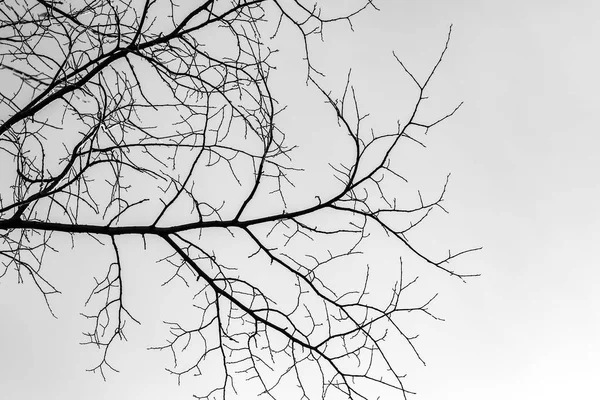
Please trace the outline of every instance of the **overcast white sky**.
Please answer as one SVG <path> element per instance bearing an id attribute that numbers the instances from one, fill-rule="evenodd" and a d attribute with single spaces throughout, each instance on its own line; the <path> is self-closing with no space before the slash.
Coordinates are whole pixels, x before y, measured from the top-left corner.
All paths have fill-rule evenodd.
<path id="1" fill-rule="evenodd" d="M 432 133 L 419 164 L 432 177 L 453 173 L 446 204 L 451 214 L 440 219 L 435 238 L 442 247 L 484 246 L 483 251 L 465 258 L 456 265 L 468 271 L 479 271 L 483 276 L 467 283 L 445 283 L 435 309 L 447 322 L 427 325 L 418 342 L 427 365 L 410 371 L 407 382 L 420 400 L 531 399 L 599 399 L 600 391 L 595 382 L 600 373 L 600 323 L 599 264 L 594 249 L 600 238 L 600 213 L 594 203 L 600 195 L 598 124 L 600 81 L 599 26 L 600 3 L 593 1 L 378 1 L 381 12 L 368 12 L 355 21 L 355 33 L 325 38 L 336 42 L 326 53 L 315 50 L 315 61 L 332 69 L 337 63 L 354 66 L 357 89 L 363 88 L 363 107 L 382 114 L 400 106 L 385 100 L 395 74 L 401 74 L 390 53 L 393 49 L 414 72 L 424 71 L 437 57 L 450 24 L 455 24 L 450 50 L 430 92 L 438 110 L 446 110 L 464 99 L 464 109 Z M 189 398 L 190 387 L 177 388 L 174 379 L 161 371 L 165 359 L 147 353 L 141 345 L 132 341 L 124 347 L 120 374 L 111 374 L 108 383 L 85 371 L 94 353 L 77 345 L 81 338 L 80 307 L 69 299 L 81 298 L 92 283 L 81 281 L 71 288 L 58 284 L 64 295 L 53 304 L 59 320 L 52 319 L 34 288 L 5 280 L 0 283 L 0 393 L 7 399 L 22 400 L 43 397 L 51 399 L 136 399 Z M 66 280 L 70 272 L 94 264 L 96 257 L 81 249 L 61 254 L 61 269 Z M 151 326 L 132 330 L 142 342 L 152 339 Z M 153 295 L 140 288 L 140 297 Z"/>

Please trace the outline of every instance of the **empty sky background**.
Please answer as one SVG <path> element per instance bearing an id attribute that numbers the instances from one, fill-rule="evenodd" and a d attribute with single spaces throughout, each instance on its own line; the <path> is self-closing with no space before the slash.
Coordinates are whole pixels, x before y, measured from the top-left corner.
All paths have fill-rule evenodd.
<path id="1" fill-rule="evenodd" d="M 391 54 L 392 49 L 416 74 L 422 76 L 439 55 L 450 23 L 455 24 L 449 53 L 429 92 L 436 111 L 445 112 L 464 99 L 465 105 L 456 116 L 431 132 L 417 167 L 435 183 L 449 172 L 453 173 L 445 205 L 451 215 L 437 215 L 436 224 L 430 225 L 437 248 L 483 246 L 484 251 L 465 257 L 454 265 L 460 270 L 483 274 L 466 284 L 444 280 L 434 310 L 447 321 L 428 325 L 420 332 L 419 347 L 428 367 L 413 367 L 406 382 L 420 400 L 523 399 L 599 399 L 600 391 L 595 382 L 600 374 L 600 301 L 598 260 L 594 249 L 599 243 L 600 213 L 595 203 L 600 195 L 597 118 L 600 108 L 600 24 L 600 3 L 593 1 L 379 1 L 380 12 L 369 11 L 356 18 L 353 33 L 345 30 L 326 32 L 327 48 L 315 48 L 314 61 L 329 72 L 340 66 L 342 79 L 332 77 L 331 91 L 344 79 L 347 66 L 352 66 L 362 108 L 376 113 L 392 112 L 401 105 L 388 101 L 391 82 L 403 77 Z M 124 347 L 122 360 L 114 362 L 123 372 L 109 375 L 108 383 L 85 371 L 95 360 L 93 352 L 76 344 L 82 340 L 80 305 L 73 302 L 90 289 L 94 281 L 69 282 L 69 271 L 93 266 L 99 257 L 82 247 L 53 259 L 66 281 L 53 281 L 65 293 L 53 303 L 59 320 L 52 319 L 32 285 L 19 285 L 4 278 L 0 284 L 0 392 L 3 398 L 14 400 L 38 398 L 59 399 L 183 399 L 193 392 L 193 384 L 177 388 L 175 379 L 162 370 L 168 360 L 151 355 L 133 339 Z M 132 330 L 141 341 L 153 339 L 144 327 Z M 140 291 L 140 295 L 152 297 L 153 293 Z"/>

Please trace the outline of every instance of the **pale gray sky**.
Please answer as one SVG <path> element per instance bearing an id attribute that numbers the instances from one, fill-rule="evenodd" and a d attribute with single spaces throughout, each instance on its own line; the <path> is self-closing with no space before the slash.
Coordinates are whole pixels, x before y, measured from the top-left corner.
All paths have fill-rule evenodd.
<path id="1" fill-rule="evenodd" d="M 599 264 L 593 251 L 599 240 L 600 214 L 593 201 L 600 195 L 598 150 L 600 146 L 596 118 L 600 105 L 599 3 L 592 1 L 378 1 L 381 12 L 367 12 L 355 21 L 353 33 L 325 32 L 326 52 L 315 47 L 314 62 L 328 72 L 340 65 L 351 66 L 362 107 L 385 123 L 394 121 L 401 107 L 402 96 L 393 83 L 405 78 L 391 54 L 392 49 L 411 69 L 422 76 L 438 56 L 450 24 L 455 24 L 449 53 L 431 87 L 432 115 L 450 109 L 464 99 L 465 103 L 458 114 L 428 135 L 428 149 L 415 155 L 413 166 L 429 182 L 437 183 L 450 171 L 453 176 L 445 204 L 451 215 L 438 215 L 428 229 L 436 246 L 443 249 L 483 245 L 484 249 L 455 263 L 460 270 L 481 272 L 482 276 L 465 283 L 443 280 L 434 310 L 447 321 L 443 323 L 423 323 L 418 344 L 428 367 L 414 366 L 405 382 L 420 400 L 598 399 L 600 391 L 595 384 L 600 368 L 595 356 L 600 355 Z M 180 387 L 161 369 L 168 364 L 168 357 L 144 351 L 144 344 L 162 339 L 160 326 L 131 327 L 131 341 L 119 347 L 123 349 L 115 364 L 123 372 L 109 375 L 108 383 L 84 370 L 92 365 L 95 353 L 76 344 L 82 340 L 79 301 L 92 286 L 92 272 L 82 272 L 72 285 L 55 281 L 64 294 L 53 301 L 58 320 L 51 318 L 35 288 L 4 279 L 0 284 L 0 391 L 7 399 L 22 400 L 43 397 L 51 399 L 141 399 L 188 399 L 194 384 Z M 84 239 L 80 247 L 54 258 L 55 277 L 68 283 L 76 271 L 101 265 L 103 256 L 90 255 Z M 166 297 L 158 300 L 151 290 L 157 279 L 137 288 L 140 319 L 160 311 L 162 302 L 174 301 L 178 294 L 168 290 L 160 293 Z M 337 89 L 345 77 L 345 69 L 339 77 L 331 76 L 331 90 Z M 128 258 L 137 273 L 147 266 L 138 265 L 135 253 Z"/>

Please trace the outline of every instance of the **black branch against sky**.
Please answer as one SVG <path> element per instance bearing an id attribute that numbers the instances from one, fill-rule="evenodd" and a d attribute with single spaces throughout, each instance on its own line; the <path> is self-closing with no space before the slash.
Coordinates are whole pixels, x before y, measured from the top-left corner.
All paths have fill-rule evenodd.
<path id="1" fill-rule="evenodd" d="M 343 15 L 326 3 L 312 5 L 296 0 L 207 0 L 202 2 L 99 0 L 7 0 L 0 3 L 0 79 L 7 83 L 0 92 L 0 279 L 29 280 L 38 287 L 51 313 L 51 296 L 59 293 L 60 282 L 50 282 L 41 269 L 46 256 L 65 236 L 89 235 L 114 259 L 91 292 L 89 300 L 101 299 L 101 306 L 83 314 L 91 325 L 84 342 L 100 348 L 100 359 L 90 370 L 107 377 L 114 342 L 124 339 L 126 322 L 143 323 L 123 304 L 127 291 L 122 275 L 124 246 L 118 243 L 124 234 L 160 241 L 168 249 L 161 261 L 166 269 L 175 269 L 169 285 L 185 283 L 202 315 L 186 322 L 166 322 L 172 335 L 164 344 L 152 348 L 172 353 L 174 365 L 166 369 L 180 380 L 185 375 L 201 375 L 205 364 L 220 366 L 219 379 L 198 385 L 198 399 L 227 399 L 249 384 L 256 396 L 275 399 L 344 398 L 373 399 L 373 384 L 406 395 L 402 358 L 388 342 L 407 345 L 417 359 L 423 361 L 399 317 L 412 312 L 438 319 L 427 308 L 438 294 L 430 294 L 417 304 L 404 294 L 418 279 L 406 277 L 402 259 L 367 259 L 358 278 L 347 275 L 348 289 L 333 287 L 325 269 L 353 261 L 379 234 L 395 242 L 408 258 L 462 281 L 477 274 L 459 273 L 449 265 L 454 258 L 476 249 L 461 250 L 436 259 L 407 237 L 437 209 L 442 210 L 448 179 L 433 200 L 399 195 L 397 188 L 408 182 L 392 161 L 400 145 L 424 145 L 420 136 L 456 112 L 460 105 L 434 121 L 421 121 L 419 111 L 427 98 L 425 93 L 449 46 L 451 29 L 439 58 L 425 79 L 419 81 L 396 56 L 398 65 L 418 89 L 408 119 L 387 132 L 372 132 L 363 113 L 350 74 L 339 96 L 334 95 L 309 53 L 312 39 L 326 40 L 325 27 L 352 22 L 358 15 L 378 8 L 368 0 Z M 339 126 L 327 174 L 334 179 L 328 191 L 296 190 L 298 182 L 315 179 L 294 157 L 302 133 L 285 124 L 285 114 L 303 112 L 286 108 L 278 99 L 284 88 L 272 84 L 278 60 L 274 45 L 299 40 L 306 85 Z M 245 265 L 237 265 L 205 239 L 224 230 L 248 252 Z M 378 268 L 395 264 L 383 302 L 370 294 L 368 281 Z M 252 272 L 266 266 L 288 276 L 289 287 L 278 288 L 279 284 Z M 194 351 L 185 348 L 190 342 L 201 343 Z"/>

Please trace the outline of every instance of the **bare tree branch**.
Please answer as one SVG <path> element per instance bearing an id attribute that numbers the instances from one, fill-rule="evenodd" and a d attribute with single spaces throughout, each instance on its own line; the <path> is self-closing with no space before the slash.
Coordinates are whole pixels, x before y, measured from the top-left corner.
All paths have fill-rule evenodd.
<path id="1" fill-rule="evenodd" d="M 46 253 L 58 239 L 54 232 L 93 237 L 113 260 L 94 283 L 83 312 L 87 326 L 83 344 L 96 346 L 100 359 L 89 369 L 107 379 L 109 371 L 119 371 L 111 356 L 116 343 L 125 339 L 130 323 L 143 323 L 129 302 L 131 285 L 125 255 L 134 250 L 122 244 L 126 235 L 154 239 L 166 246 L 159 263 L 170 274 L 163 286 L 182 282 L 193 295 L 194 319 L 165 321 L 170 337 L 150 349 L 171 354 L 173 364 L 166 369 L 179 384 L 189 379 L 203 379 L 207 369 L 218 372 L 219 379 L 206 380 L 197 399 L 225 399 L 239 391 L 273 399 L 351 398 L 373 399 L 373 384 L 404 398 L 413 392 L 404 387 L 404 358 L 389 346 L 402 347 L 425 365 L 406 318 L 415 314 L 441 321 L 430 309 L 437 293 L 418 293 L 418 276 L 423 267 L 464 281 L 479 274 L 457 271 L 451 261 L 478 248 L 449 252 L 440 258 L 410 235 L 440 210 L 444 212 L 448 178 L 436 196 L 429 197 L 416 188 L 410 198 L 397 190 L 410 182 L 394 163 L 397 148 L 415 143 L 426 146 L 421 135 L 456 113 L 462 104 L 431 122 L 421 117 L 425 94 L 441 64 L 450 44 L 451 28 L 439 58 L 422 83 L 394 53 L 398 64 L 419 89 L 407 121 L 386 132 L 373 132 L 349 71 L 344 88 L 331 88 L 309 53 L 313 39 L 325 40 L 327 27 L 342 23 L 353 30 L 356 17 L 378 9 L 373 1 L 365 0 L 344 14 L 329 4 L 271 0 L 206 0 L 194 3 L 173 0 L 7 1 L 0 2 L 0 75 L 18 84 L 0 91 L 0 154 L 9 170 L 0 175 L 0 279 L 29 276 L 51 311 L 51 296 L 60 293 L 44 272 Z M 306 83 L 339 127 L 335 141 L 340 150 L 329 150 L 329 170 L 319 172 L 333 181 L 327 192 L 299 190 L 296 184 L 316 179 L 296 157 L 303 133 L 284 118 L 291 112 L 281 100 L 286 89 L 274 84 L 279 60 L 275 44 L 289 27 L 303 47 Z M 371 257 L 373 244 L 387 241 L 395 256 Z M 415 263 L 416 272 L 407 273 L 406 259 Z M 330 146 L 325 140 L 315 146 Z"/>

